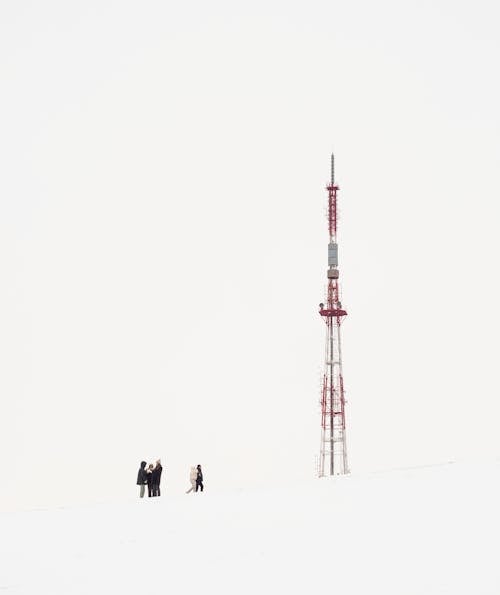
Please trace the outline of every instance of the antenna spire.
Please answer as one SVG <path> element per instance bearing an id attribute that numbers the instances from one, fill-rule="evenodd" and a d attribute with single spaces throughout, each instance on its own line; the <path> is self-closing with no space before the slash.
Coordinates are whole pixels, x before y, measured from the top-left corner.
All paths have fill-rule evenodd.
<path id="1" fill-rule="evenodd" d="M 334 163 L 334 155 L 332 152 L 331 157 L 331 185 L 333 186 L 335 182 L 335 173 L 334 168 L 335 170 Z"/>

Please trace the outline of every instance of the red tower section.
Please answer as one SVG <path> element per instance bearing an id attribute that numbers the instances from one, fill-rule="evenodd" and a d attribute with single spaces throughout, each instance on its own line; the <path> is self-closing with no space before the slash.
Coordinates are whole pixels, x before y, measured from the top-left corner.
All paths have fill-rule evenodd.
<path id="1" fill-rule="evenodd" d="M 319 469 L 319 476 L 345 474 L 349 473 L 347 458 L 345 408 L 344 386 L 342 366 L 341 333 L 341 324 L 347 313 L 342 307 L 340 297 L 337 232 L 337 197 L 339 189 L 334 180 L 334 156 L 331 155 L 331 183 L 327 186 L 328 196 L 328 225 L 329 233 L 326 306 L 321 302 L 319 312 L 326 324 L 326 333 L 325 356 L 321 401 L 321 439 Z"/>

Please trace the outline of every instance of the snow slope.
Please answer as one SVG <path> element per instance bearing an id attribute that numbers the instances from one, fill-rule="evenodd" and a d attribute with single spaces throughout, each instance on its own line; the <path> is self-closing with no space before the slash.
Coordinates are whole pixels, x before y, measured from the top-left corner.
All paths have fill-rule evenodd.
<path id="1" fill-rule="evenodd" d="M 347 595 L 500 594 L 499 543 L 500 464 L 496 462 L 477 469 L 462 463 L 313 481 L 306 485 L 216 494 L 207 493 L 174 496 L 76 508 L 0 514 L 0 593 L 13 594 L 54 595 L 117 593 L 123 595 L 150 592 L 180 594 L 208 593 L 227 594 L 320 592 Z"/>

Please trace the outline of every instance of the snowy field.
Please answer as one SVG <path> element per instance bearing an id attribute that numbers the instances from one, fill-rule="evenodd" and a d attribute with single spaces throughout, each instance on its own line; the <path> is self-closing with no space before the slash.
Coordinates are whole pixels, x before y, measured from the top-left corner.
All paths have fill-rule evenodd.
<path id="1" fill-rule="evenodd" d="M 73 508 L 0 514 L 0 593 L 40 595 L 169 593 L 176 594 L 213 593 L 223 594 L 286 593 L 327 593 L 347 595 L 431 595 L 435 594 L 482 595 L 500 593 L 500 558 L 499 543 L 500 463 L 496 462 L 476 468 L 460 463 L 312 481 L 307 485 L 264 490 L 211 494 L 209 481 L 206 493 L 174 496 Z"/>

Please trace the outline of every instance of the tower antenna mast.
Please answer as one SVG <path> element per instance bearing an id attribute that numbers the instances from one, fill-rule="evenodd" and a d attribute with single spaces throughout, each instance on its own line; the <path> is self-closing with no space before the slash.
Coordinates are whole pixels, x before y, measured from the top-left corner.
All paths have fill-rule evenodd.
<path id="1" fill-rule="evenodd" d="M 322 302 L 319 306 L 319 312 L 326 324 L 326 334 L 325 357 L 321 397 L 321 438 L 319 468 L 318 472 L 320 477 L 327 475 L 343 475 L 349 473 L 347 456 L 344 385 L 342 366 L 341 333 L 341 324 L 347 313 L 342 307 L 340 299 L 337 229 L 338 220 L 337 207 L 337 200 L 339 188 L 335 183 L 334 156 L 332 153 L 331 158 L 331 180 L 326 189 L 328 193 L 328 229 L 329 233 L 326 306 Z"/>

